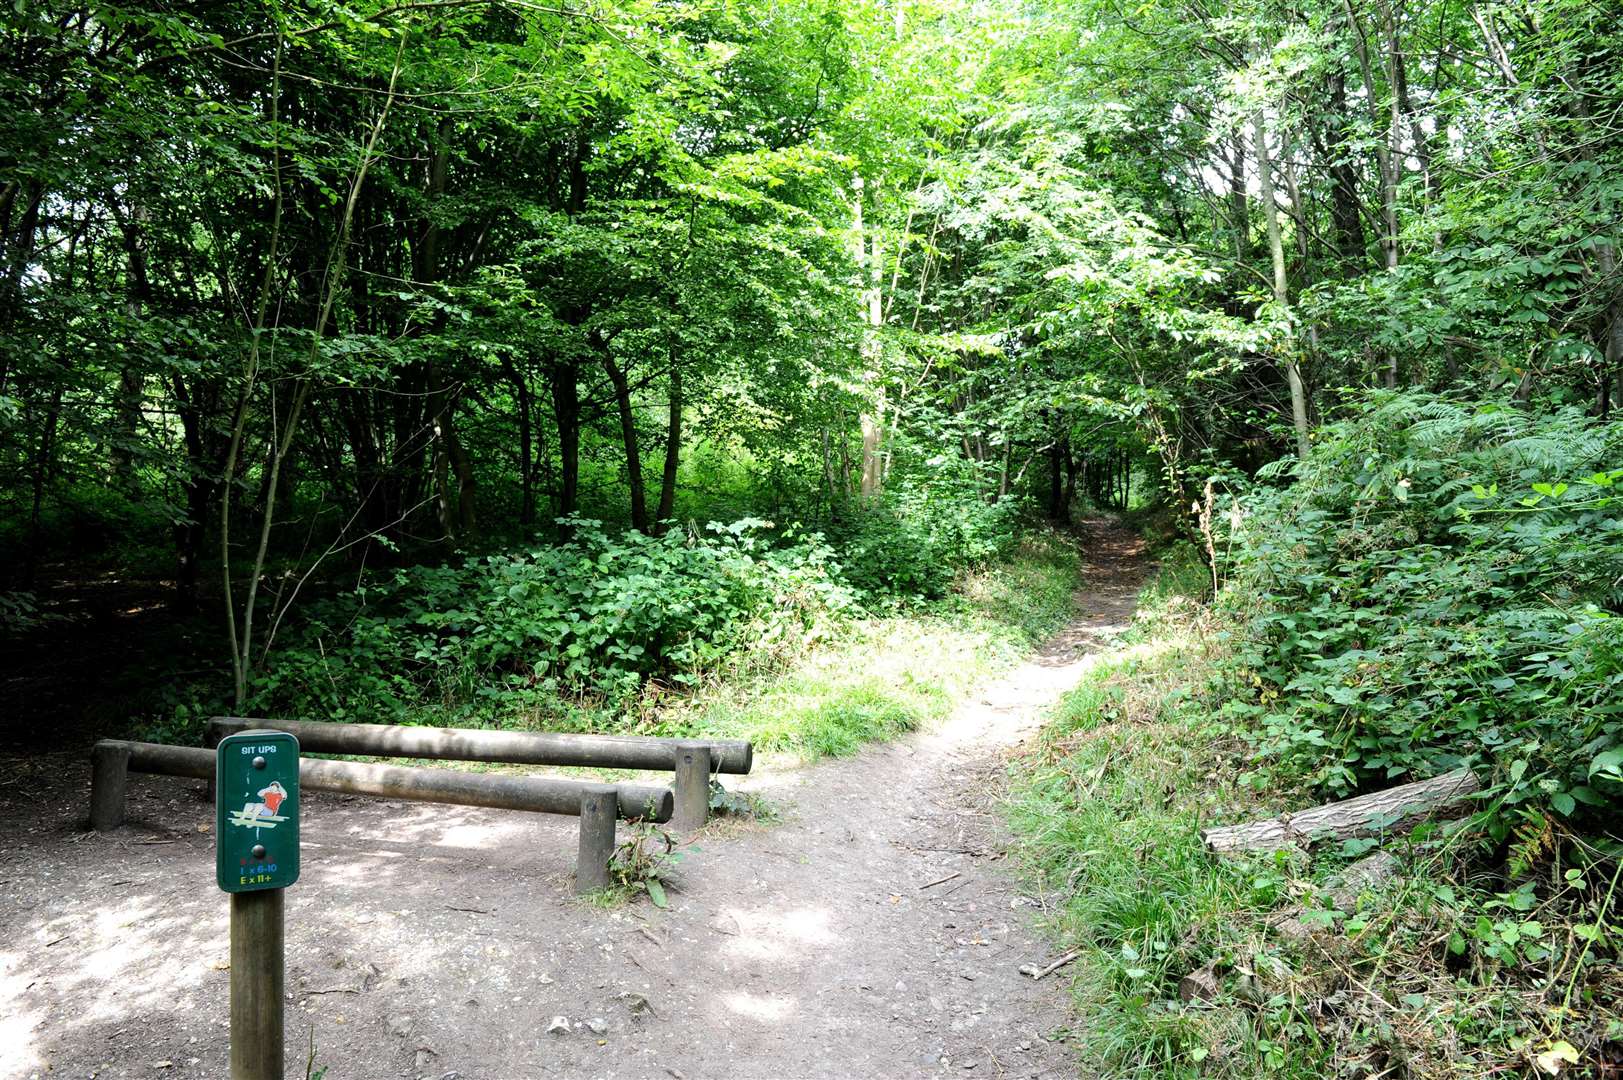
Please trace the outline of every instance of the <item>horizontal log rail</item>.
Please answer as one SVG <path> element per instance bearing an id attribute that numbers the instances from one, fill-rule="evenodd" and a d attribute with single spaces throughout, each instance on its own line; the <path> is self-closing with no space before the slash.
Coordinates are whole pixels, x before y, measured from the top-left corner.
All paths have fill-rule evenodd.
<path id="1" fill-rule="evenodd" d="M 491 774 L 303 758 L 300 763 L 300 786 L 306 790 L 368 795 L 387 798 L 579 816 L 583 794 L 597 785 L 565 779 Z M 132 771 L 213 780 L 216 754 L 208 749 L 104 739 L 93 750 L 92 827 L 101 831 L 123 823 L 125 773 Z M 675 804 L 670 787 L 622 783 L 614 785 L 620 818 L 669 821 Z"/>
<path id="2" fill-rule="evenodd" d="M 752 744 L 746 740 L 692 740 L 635 736 L 530 732 L 228 717 L 215 717 L 208 722 L 211 742 L 242 730 L 267 729 L 293 733 L 304 752 L 360 756 L 397 757 L 661 771 L 673 771 L 684 748 L 698 742 L 709 747 L 711 772 L 740 775 L 750 773 L 753 757 Z"/>

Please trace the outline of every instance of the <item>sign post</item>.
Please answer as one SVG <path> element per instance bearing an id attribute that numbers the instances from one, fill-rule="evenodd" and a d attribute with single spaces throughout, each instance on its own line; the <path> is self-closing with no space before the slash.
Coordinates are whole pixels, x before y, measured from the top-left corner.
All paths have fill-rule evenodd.
<path id="1" fill-rule="evenodd" d="M 230 896 L 230 1075 L 233 1080 L 282 1080 L 284 1065 L 284 890 L 299 877 L 299 747 L 294 735 L 254 729 L 222 738 L 216 750 L 216 872 L 218 886 Z"/>

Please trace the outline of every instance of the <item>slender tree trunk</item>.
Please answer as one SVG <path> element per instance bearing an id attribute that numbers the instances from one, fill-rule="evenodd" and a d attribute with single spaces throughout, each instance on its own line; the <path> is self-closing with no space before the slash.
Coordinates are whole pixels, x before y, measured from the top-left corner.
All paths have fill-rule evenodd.
<path id="1" fill-rule="evenodd" d="M 1339 68 L 1330 78 L 1330 99 L 1336 127 L 1327 137 L 1334 159 L 1330 169 L 1333 182 L 1331 193 L 1331 213 L 1336 232 L 1337 246 L 1342 257 L 1347 263 L 1363 267 L 1367 260 L 1358 179 L 1350 158 L 1351 153 L 1348 108 L 1344 80 Z"/>
<path id="2" fill-rule="evenodd" d="M 1065 441 L 1065 483 L 1062 497 L 1064 505 L 1068 509 L 1073 506 L 1077 490 L 1078 470 L 1079 460 L 1072 450 L 1068 436 Z"/>
<path id="3" fill-rule="evenodd" d="M 1253 119 L 1261 196 L 1271 259 L 1274 298 L 1281 308 L 1289 309 L 1288 280 L 1263 111 L 1259 108 L 1253 113 Z M 1307 398 L 1305 383 L 1300 370 L 1295 342 L 1286 342 L 1285 364 L 1299 458 L 1305 459 L 1310 447 Z"/>
<path id="4" fill-rule="evenodd" d="M 1064 475 L 1066 459 L 1068 455 L 1064 445 L 1064 436 L 1056 436 L 1051 442 L 1049 447 L 1050 467 L 1049 500 L 1048 515 L 1051 521 L 1058 523 L 1068 523 L 1069 517 L 1065 495 Z"/>
<path id="5" fill-rule="evenodd" d="M 127 489 L 132 486 L 132 449 L 139 437 L 139 424 L 145 378 L 138 369 L 128 367 L 121 370 L 119 388 L 115 395 L 115 429 L 108 455 L 110 480 L 117 487 Z M 138 204 L 132 204 L 127 214 L 120 213 L 116 200 L 109 203 L 123 240 L 129 275 L 125 311 L 132 320 L 139 319 L 151 300 L 151 289 L 148 273 L 145 236 L 141 229 L 147 217 L 144 208 Z"/>
<path id="6" fill-rule="evenodd" d="M 681 447 L 683 399 L 681 370 L 674 362 L 670 374 L 667 435 L 659 501 L 654 525 L 655 529 L 662 532 L 673 514 L 678 475 L 679 457 Z"/>
<path id="7" fill-rule="evenodd" d="M 534 526 L 535 518 L 534 475 L 534 454 L 532 424 L 532 396 L 528 379 L 514 367 L 509 367 L 509 377 L 515 388 L 520 444 L 519 467 L 521 487 L 520 524 L 526 527 Z"/>
<path id="8" fill-rule="evenodd" d="M 56 382 L 48 405 L 34 462 L 29 530 L 28 556 L 24 574 L 25 582 L 31 583 L 37 570 L 42 544 L 42 505 L 51 470 L 50 466 L 54 456 L 56 436 L 60 417 L 63 388 L 61 382 Z"/>
<path id="9" fill-rule="evenodd" d="M 1614 392 L 1623 394 L 1623 287 L 1614 279 L 1617 271 L 1616 251 L 1611 244 L 1602 244 L 1597 252 L 1601 275 L 1613 297 L 1606 314 L 1606 325 L 1597 409 L 1599 416 L 1604 419 L 1608 417 L 1614 405 Z"/>
<path id="10" fill-rule="evenodd" d="M 863 410 L 859 416 L 862 450 L 859 491 L 865 501 L 875 498 L 881 491 L 883 479 L 882 452 L 884 415 L 886 407 L 885 394 L 880 370 L 881 346 L 879 331 L 883 323 L 882 250 L 877 226 L 872 227 L 870 236 L 865 232 L 863 203 L 868 187 L 858 178 L 854 185 L 854 247 L 861 273 L 860 298 L 864 325 L 861 345 L 865 382 L 872 399 L 871 408 Z"/>
<path id="11" fill-rule="evenodd" d="M 576 513 L 578 501 L 581 410 L 579 395 L 579 369 L 574 363 L 557 365 L 549 372 L 555 423 L 558 433 L 560 464 L 558 491 L 557 516 L 568 517 Z"/>
<path id="12" fill-rule="evenodd" d="M 836 490 L 829 429 L 825 423 L 820 432 L 820 443 L 823 487 L 826 491 L 827 502 L 830 520 L 832 520 L 836 499 Z"/>
<path id="13" fill-rule="evenodd" d="M 455 500 L 450 508 L 454 515 L 458 537 L 464 545 L 477 541 L 476 492 L 477 482 L 471 460 L 459 438 L 455 414 L 457 405 L 453 402 L 443 413 L 441 436 L 445 454 L 456 481 Z"/>
<path id="14" fill-rule="evenodd" d="M 1243 135 L 1236 131 L 1231 149 L 1228 199 L 1230 204 L 1232 238 L 1237 265 L 1245 263 L 1249 244 L 1249 219 L 1247 207 L 1247 191 L 1245 173 L 1245 147 Z"/>
<path id="15" fill-rule="evenodd" d="M 611 356 L 605 354 L 600 360 L 602 368 L 612 383 L 622 435 L 628 476 L 631 522 L 634 528 L 646 534 L 650 532 L 638 439 L 628 380 L 624 371 L 616 364 Z"/>
<path id="16" fill-rule="evenodd" d="M 1374 149 L 1379 173 L 1383 227 L 1381 242 L 1383 267 L 1389 271 L 1395 269 L 1399 263 L 1397 200 L 1401 151 L 1397 144 L 1397 125 L 1398 109 L 1395 103 L 1384 123 L 1387 130 L 1385 141 L 1376 140 Z M 1354 34 L 1356 54 L 1359 61 L 1366 101 L 1374 130 L 1379 132 L 1383 124 L 1374 78 L 1367 35 L 1349 0 L 1343 0 L 1345 11 Z M 1398 357 L 1395 350 L 1387 349 L 1383 358 L 1383 378 L 1387 389 L 1395 389 L 1398 381 Z"/>
<path id="17" fill-rule="evenodd" d="M 185 451 L 186 469 L 182 485 L 186 507 L 185 519 L 174 526 L 176 561 L 176 583 L 171 605 L 178 614 L 189 615 L 197 611 L 200 562 L 215 496 L 220 487 L 217 471 L 221 465 L 208 429 L 208 421 L 215 405 L 214 391 L 201 382 L 188 388 L 178 375 L 172 385 L 177 414 L 181 422 L 182 445 Z"/>

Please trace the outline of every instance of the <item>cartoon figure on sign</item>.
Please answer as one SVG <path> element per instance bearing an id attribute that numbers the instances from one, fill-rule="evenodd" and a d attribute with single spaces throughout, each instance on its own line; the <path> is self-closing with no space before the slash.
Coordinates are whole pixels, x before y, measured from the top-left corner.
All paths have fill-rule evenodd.
<path id="1" fill-rule="evenodd" d="M 288 794 L 279 781 L 273 781 L 270 785 L 256 793 L 263 799 L 263 806 L 270 816 L 276 815 L 280 805 Z"/>
<path id="2" fill-rule="evenodd" d="M 259 829 L 264 828 L 274 828 L 276 824 L 286 820 L 285 816 L 279 816 L 278 811 L 289 794 L 279 781 L 275 781 L 255 794 L 263 801 L 257 803 L 249 802 L 245 804 L 242 810 L 232 814 L 229 820 L 231 824 Z"/>

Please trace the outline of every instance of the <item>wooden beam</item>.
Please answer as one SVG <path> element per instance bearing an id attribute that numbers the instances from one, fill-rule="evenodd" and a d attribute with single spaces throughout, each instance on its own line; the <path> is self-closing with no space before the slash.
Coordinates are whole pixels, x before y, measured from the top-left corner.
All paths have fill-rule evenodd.
<path id="1" fill-rule="evenodd" d="M 295 734 L 304 752 L 358 756 L 396 757 L 667 771 L 674 770 L 679 750 L 694 740 L 633 736 L 508 731 L 226 717 L 215 717 L 208 722 L 211 738 L 248 729 L 271 729 Z M 753 745 L 746 740 L 699 740 L 710 747 L 712 772 L 746 775 L 752 769 Z"/>
<path id="2" fill-rule="evenodd" d="M 578 816 L 583 792 L 594 785 L 584 782 L 544 777 L 466 772 L 305 758 L 300 761 L 300 786 L 306 790 L 339 792 L 380 797 Z M 207 749 L 115 740 L 101 740 L 92 755 L 98 762 L 118 752 L 128 753 L 128 770 L 209 780 L 215 773 L 215 753 Z M 616 785 L 619 817 L 666 822 L 674 810 L 674 796 L 670 787 L 622 783 Z"/>

